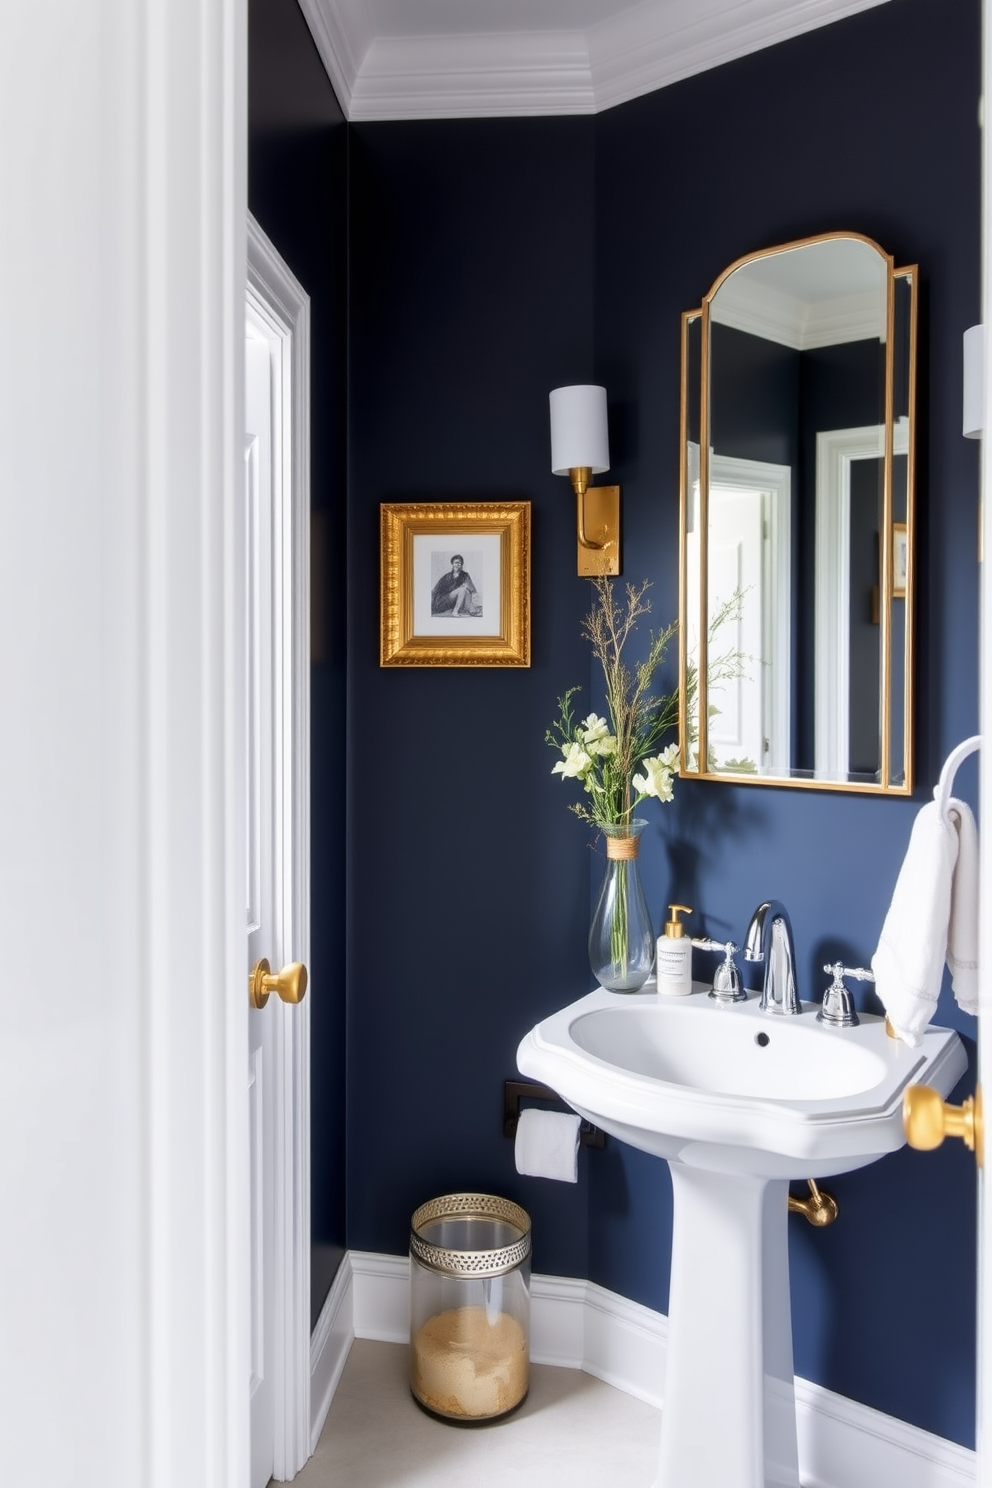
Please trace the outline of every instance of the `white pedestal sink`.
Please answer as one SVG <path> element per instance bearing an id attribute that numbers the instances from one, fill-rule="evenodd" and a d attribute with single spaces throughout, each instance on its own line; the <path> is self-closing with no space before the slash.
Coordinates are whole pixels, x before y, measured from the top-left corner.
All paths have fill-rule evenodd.
<path id="1" fill-rule="evenodd" d="M 816 1007 L 804 1003 L 802 1015 L 773 1017 L 759 1012 L 757 994 L 737 1006 L 719 1006 L 698 983 L 692 997 L 669 1000 L 650 993 L 622 997 L 599 989 L 540 1023 L 521 1042 L 516 1059 L 521 1073 L 551 1086 L 577 1111 L 607 1132 L 669 1162 L 673 1181 L 674 1219 L 667 1355 L 658 1488 L 799 1488 L 788 1264 L 787 1193 L 789 1180 L 824 1177 L 861 1167 L 904 1145 L 900 1103 L 907 1084 L 925 1082 L 947 1096 L 967 1067 L 963 1045 L 953 1031 L 930 1028 L 917 1050 L 885 1036 L 884 1020 L 865 1015 L 857 1028 L 834 1031 L 815 1021 Z"/>

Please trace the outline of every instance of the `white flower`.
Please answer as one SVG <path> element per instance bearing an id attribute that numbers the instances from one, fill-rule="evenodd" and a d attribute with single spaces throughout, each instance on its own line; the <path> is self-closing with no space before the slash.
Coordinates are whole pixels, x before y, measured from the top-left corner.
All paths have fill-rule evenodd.
<path id="1" fill-rule="evenodd" d="M 559 773 L 565 778 L 582 777 L 591 767 L 593 763 L 592 757 L 583 749 L 580 743 L 574 742 L 563 748 L 564 759 L 553 766 L 552 773 Z"/>
<path id="2" fill-rule="evenodd" d="M 607 736 L 609 732 L 608 724 L 605 718 L 600 717 L 593 712 L 579 725 L 582 730 L 582 742 L 587 744 Z"/>
<path id="3" fill-rule="evenodd" d="M 641 763 L 645 773 L 633 775 L 632 785 L 641 797 L 652 796 L 663 802 L 669 802 L 673 797 L 672 775 L 678 768 L 678 745 L 670 746 L 658 756 L 645 758 Z"/>
<path id="4" fill-rule="evenodd" d="M 616 747 L 616 737 L 610 734 L 607 720 L 592 713 L 580 724 L 582 743 L 592 755 L 605 757 L 614 754 Z"/>

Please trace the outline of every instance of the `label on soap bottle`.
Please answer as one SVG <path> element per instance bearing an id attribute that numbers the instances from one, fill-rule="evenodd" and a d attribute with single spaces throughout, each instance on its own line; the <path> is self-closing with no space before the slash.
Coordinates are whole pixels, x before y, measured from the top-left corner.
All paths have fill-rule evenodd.
<path id="1" fill-rule="evenodd" d="M 691 940 L 687 936 L 675 937 L 664 935 L 657 938 L 656 966 L 658 993 L 662 995 L 689 995 L 692 989 L 691 968 Z"/>

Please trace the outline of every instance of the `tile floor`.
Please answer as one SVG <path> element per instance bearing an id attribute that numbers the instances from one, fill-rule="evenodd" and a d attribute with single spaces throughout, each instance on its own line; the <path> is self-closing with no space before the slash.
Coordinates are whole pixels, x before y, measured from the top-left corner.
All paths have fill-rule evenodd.
<path id="1" fill-rule="evenodd" d="M 354 1341 L 315 1455 L 294 1482 L 300 1488 L 508 1488 L 650 1488 L 657 1466 L 660 1412 L 580 1371 L 532 1365 L 529 1396 L 518 1412 L 491 1426 L 459 1427 L 426 1416 L 414 1403 L 409 1391 L 406 1346 L 358 1340 Z"/>

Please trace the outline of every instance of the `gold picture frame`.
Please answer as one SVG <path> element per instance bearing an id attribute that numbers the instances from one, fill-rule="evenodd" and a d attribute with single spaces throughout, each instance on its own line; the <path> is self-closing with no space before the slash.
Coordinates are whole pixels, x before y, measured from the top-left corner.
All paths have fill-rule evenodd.
<path id="1" fill-rule="evenodd" d="M 437 666 L 530 667 L 530 502 L 481 503 L 455 502 L 451 503 L 383 503 L 381 507 L 381 597 L 380 666 Z"/>

